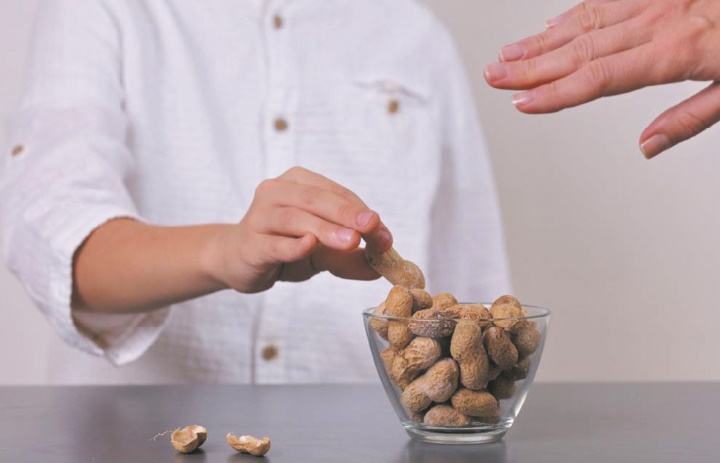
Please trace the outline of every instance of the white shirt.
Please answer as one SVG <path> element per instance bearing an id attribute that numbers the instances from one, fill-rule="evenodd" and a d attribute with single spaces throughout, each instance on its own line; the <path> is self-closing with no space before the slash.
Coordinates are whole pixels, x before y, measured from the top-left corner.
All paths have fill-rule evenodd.
<path id="1" fill-rule="evenodd" d="M 462 67 L 448 33 L 427 10 L 409 0 L 283 0 L 266 3 L 246 0 L 48 0 L 40 8 L 22 105 L 9 118 L 0 194 L 5 255 L 8 264 L 65 343 L 77 349 L 52 346 L 50 380 L 57 383 L 253 382 L 262 383 L 375 381 L 377 377 L 363 329 L 361 311 L 382 301 L 391 285 L 384 281 L 366 282 L 344 281 L 323 273 L 302 284 L 279 283 L 266 293 L 251 296 L 225 291 L 143 315 L 74 314 L 70 306 L 73 254 L 92 230 L 115 217 L 131 217 L 161 226 L 239 221 L 251 203 L 256 184 L 297 164 L 320 173 L 357 192 L 383 219 L 395 236 L 396 250 L 425 269 L 430 290 L 452 292 L 462 300 L 491 300 L 510 288 L 497 202 L 489 162 Z M 276 358 L 262 358 L 267 346 L 276 348 Z M 279 119 L 287 123 L 285 131 L 276 129 Z"/>

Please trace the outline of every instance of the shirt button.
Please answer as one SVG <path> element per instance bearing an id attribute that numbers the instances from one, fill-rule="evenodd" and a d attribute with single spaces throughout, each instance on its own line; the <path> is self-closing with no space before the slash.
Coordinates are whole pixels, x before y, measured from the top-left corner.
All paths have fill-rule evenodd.
<path id="1" fill-rule="evenodd" d="M 275 29 L 282 29 L 284 25 L 284 23 L 283 18 L 279 15 L 274 15 L 273 20 L 273 25 Z"/>
<path id="2" fill-rule="evenodd" d="M 12 156 L 18 156 L 24 152 L 26 150 L 25 149 L 24 145 L 20 144 L 18 145 L 16 145 L 11 151 Z"/>
<path id="3" fill-rule="evenodd" d="M 273 345 L 270 345 L 263 348 L 262 353 L 262 358 L 266 361 L 270 361 L 278 357 L 279 352 L 277 347 Z"/>
<path id="4" fill-rule="evenodd" d="M 394 99 L 393 99 L 389 101 L 388 106 L 388 111 L 390 114 L 394 114 L 398 112 L 400 108 L 400 104 L 398 100 Z"/>
<path id="5" fill-rule="evenodd" d="M 279 132 L 283 132 L 287 130 L 288 128 L 288 123 L 284 118 L 280 117 L 278 117 L 274 122 L 274 126 L 275 130 Z"/>

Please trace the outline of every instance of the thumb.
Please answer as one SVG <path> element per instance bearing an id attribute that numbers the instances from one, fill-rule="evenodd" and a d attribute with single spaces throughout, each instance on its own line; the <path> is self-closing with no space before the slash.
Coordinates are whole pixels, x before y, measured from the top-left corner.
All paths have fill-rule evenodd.
<path id="1" fill-rule="evenodd" d="M 696 135 L 720 121 L 720 82 L 714 82 L 710 86 L 688 99 L 664 112 L 649 125 L 643 132 L 640 138 L 640 148 L 646 158 L 650 159 L 673 146 Z"/>

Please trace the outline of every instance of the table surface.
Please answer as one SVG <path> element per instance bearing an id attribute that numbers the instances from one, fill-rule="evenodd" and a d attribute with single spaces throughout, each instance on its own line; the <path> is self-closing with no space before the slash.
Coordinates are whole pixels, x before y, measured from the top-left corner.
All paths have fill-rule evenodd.
<path id="1" fill-rule="evenodd" d="M 642 383 L 634 384 L 535 384 L 513 428 L 500 443 L 468 446 L 428 444 L 409 440 L 379 385 L 246 386 L 0 387 L 0 461 L 56 463 L 108 462 L 157 463 L 213 462 L 318 463 L 433 462 L 594 463 L 620 462 L 687 463 L 720 461 L 720 383 Z M 202 424 L 208 429 L 209 438 L 199 453 L 184 455 L 176 453 L 170 445 L 169 434 L 152 439 L 159 433 L 190 424 Z M 236 453 L 224 440 L 227 432 L 271 437 L 273 447 L 264 459 Z"/>

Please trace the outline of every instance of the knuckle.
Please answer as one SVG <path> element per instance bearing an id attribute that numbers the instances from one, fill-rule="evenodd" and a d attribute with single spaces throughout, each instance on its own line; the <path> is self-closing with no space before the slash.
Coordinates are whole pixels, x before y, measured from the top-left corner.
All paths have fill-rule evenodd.
<path id="1" fill-rule="evenodd" d="M 277 180 L 273 179 L 265 179 L 258 184 L 255 190 L 255 195 L 256 197 L 260 196 L 261 197 L 266 195 L 275 189 L 277 185 Z"/>
<path id="2" fill-rule="evenodd" d="M 294 177 L 305 172 L 305 169 L 299 166 L 294 166 L 290 168 L 282 175 L 289 175 Z"/>
<path id="3" fill-rule="evenodd" d="M 281 209 L 278 215 L 278 225 L 284 230 L 288 230 L 292 228 L 295 224 L 297 220 L 298 216 L 297 211 L 293 208 L 287 207 Z"/>
<path id="4" fill-rule="evenodd" d="M 595 96 L 602 94 L 609 84 L 609 72 L 605 61 L 601 60 L 595 60 L 588 63 L 583 67 L 583 71 L 580 75 L 582 85 L 591 92 Z"/>
<path id="5" fill-rule="evenodd" d="M 602 18 L 599 9 L 585 4 L 585 8 L 579 13 L 578 18 L 578 22 L 580 27 L 583 32 L 588 33 L 594 30 L 600 29 L 602 26 Z"/>
<path id="6" fill-rule="evenodd" d="M 321 200 L 322 190 L 316 187 L 307 187 L 303 189 L 301 196 L 303 203 L 308 206 L 313 206 L 317 204 Z"/>
<path id="7" fill-rule="evenodd" d="M 573 40 L 572 45 L 572 58 L 576 66 L 580 66 L 592 61 L 595 57 L 595 52 L 596 48 L 595 39 L 592 34 L 586 34 Z"/>
<path id="8" fill-rule="evenodd" d="M 355 206 L 348 202 L 343 202 L 338 206 L 337 211 L 338 217 L 344 222 L 350 223 L 354 223 L 354 219 L 358 212 Z"/>
<path id="9" fill-rule="evenodd" d="M 710 125 L 708 120 L 699 115 L 689 111 L 681 111 L 676 116 L 676 124 L 682 131 L 686 135 L 694 135 L 700 133 Z"/>

